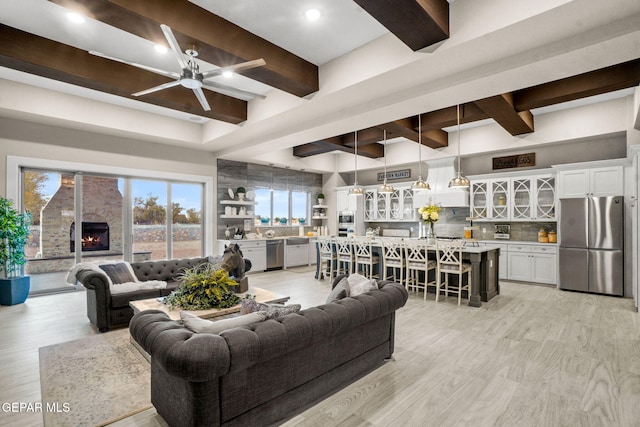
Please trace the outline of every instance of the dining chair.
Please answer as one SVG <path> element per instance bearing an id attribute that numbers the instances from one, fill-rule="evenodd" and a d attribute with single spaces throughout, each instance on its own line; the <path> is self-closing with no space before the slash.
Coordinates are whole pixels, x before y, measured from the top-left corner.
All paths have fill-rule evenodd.
<path id="1" fill-rule="evenodd" d="M 439 296 L 443 284 L 446 298 L 450 292 L 458 295 L 458 305 L 460 305 L 463 291 L 467 290 L 467 298 L 470 298 L 471 272 L 472 269 L 471 264 L 463 262 L 462 257 L 462 250 L 464 247 L 464 241 L 460 240 L 450 241 L 446 241 L 436 240 L 437 266 L 437 275 L 436 302 L 438 302 Z M 449 279 L 450 275 L 458 275 L 455 289 L 451 289 Z M 466 284 L 463 283 L 463 277 L 465 273 L 468 275 Z M 445 279 L 443 283 L 442 279 L 443 274 Z"/>
<path id="2" fill-rule="evenodd" d="M 404 275 L 406 267 L 405 256 L 405 243 L 404 239 L 393 240 L 387 239 L 383 239 L 382 246 L 383 257 L 382 258 L 383 273 L 381 278 L 384 280 L 392 279 L 394 281 L 406 286 Z"/>
<path id="3" fill-rule="evenodd" d="M 337 257 L 337 262 L 336 275 L 343 274 L 351 274 L 354 270 L 355 261 L 353 249 L 353 238 L 347 237 L 335 237 L 335 245 Z"/>
<path id="4" fill-rule="evenodd" d="M 373 241 L 371 238 L 363 237 L 355 237 L 353 240 L 354 244 L 355 268 L 355 272 L 360 272 L 360 267 L 362 267 L 362 271 L 364 276 L 370 279 L 379 278 L 379 267 L 378 269 L 378 273 L 375 273 L 374 267 L 379 266 L 380 260 L 380 256 L 373 252 Z"/>
<path id="5" fill-rule="evenodd" d="M 436 280 L 429 281 L 429 271 L 436 272 L 437 264 L 435 260 L 430 260 L 428 254 L 429 247 L 426 240 L 406 240 L 405 244 L 406 272 L 407 270 L 406 286 L 407 290 L 412 290 L 417 291 L 424 290 L 424 298 L 426 301 L 427 292 L 429 286 L 436 286 Z M 421 284 L 420 278 L 421 272 L 425 278 Z"/>
<path id="6" fill-rule="evenodd" d="M 321 264 L 319 279 L 324 279 L 324 274 L 328 271 L 330 280 L 334 275 L 334 267 L 337 261 L 337 254 L 336 254 L 334 241 L 331 237 L 327 236 L 319 236 L 317 239 L 319 255 L 319 259 Z M 322 264 L 327 263 L 326 267 Z"/>

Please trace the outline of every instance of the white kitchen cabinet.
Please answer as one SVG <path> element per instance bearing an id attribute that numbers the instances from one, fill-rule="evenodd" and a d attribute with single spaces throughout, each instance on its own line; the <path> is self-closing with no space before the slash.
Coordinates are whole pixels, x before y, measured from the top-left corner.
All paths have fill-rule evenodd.
<path id="1" fill-rule="evenodd" d="M 510 194 L 511 182 L 509 178 L 498 178 L 492 179 L 475 180 L 471 182 L 471 202 L 471 214 L 474 220 L 479 220 L 506 221 L 510 219 L 510 207 L 511 199 Z"/>
<path id="2" fill-rule="evenodd" d="M 348 190 L 337 190 L 336 193 L 336 209 L 338 212 L 345 211 L 349 211 L 349 195 Z"/>
<path id="3" fill-rule="evenodd" d="M 558 198 L 579 198 L 587 196 L 605 196 L 622 195 L 624 190 L 624 173 L 622 165 L 614 165 L 616 166 L 599 167 L 569 170 L 560 170 L 558 173 Z"/>
<path id="4" fill-rule="evenodd" d="M 556 219 L 555 210 L 555 178 L 552 174 L 535 176 L 518 178 L 512 178 L 511 187 L 511 212 L 510 217 L 511 221 L 517 221 L 548 220 L 552 221 Z"/>
<path id="5" fill-rule="evenodd" d="M 308 250 L 309 244 L 292 244 L 294 245 L 286 244 L 286 252 L 285 265 L 287 268 L 292 267 L 304 265 L 308 265 L 309 256 L 308 254 L 309 248 Z"/>
<path id="6" fill-rule="evenodd" d="M 556 254 L 557 248 L 554 246 L 530 245 L 522 244 L 508 244 L 508 279 L 520 281 L 552 284 L 556 284 Z"/>
<path id="7" fill-rule="evenodd" d="M 378 221 L 392 222 L 411 221 L 416 221 L 417 217 L 413 191 L 408 184 L 403 186 L 396 186 L 395 190 L 391 193 L 378 193 L 377 189 L 373 188 L 365 189 L 364 194 L 364 219 L 369 222 Z"/>

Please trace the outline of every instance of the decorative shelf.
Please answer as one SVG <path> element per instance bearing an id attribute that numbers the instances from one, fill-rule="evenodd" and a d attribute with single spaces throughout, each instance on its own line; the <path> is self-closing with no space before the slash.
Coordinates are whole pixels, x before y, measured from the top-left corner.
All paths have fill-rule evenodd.
<path id="1" fill-rule="evenodd" d="M 326 209 L 330 206 L 326 205 L 313 205 L 312 208 L 325 209 Z"/>
<path id="2" fill-rule="evenodd" d="M 312 216 L 312 219 L 328 219 L 328 216 Z"/>
<path id="3" fill-rule="evenodd" d="M 237 219 L 252 219 L 256 217 L 253 215 L 220 215 L 220 218 Z"/>
<path id="4" fill-rule="evenodd" d="M 252 206 L 256 204 L 254 201 L 243 201 L 227 200 L 223 200 L 219 202 L 219 203 L 223 205 L 239 205 Z"/>

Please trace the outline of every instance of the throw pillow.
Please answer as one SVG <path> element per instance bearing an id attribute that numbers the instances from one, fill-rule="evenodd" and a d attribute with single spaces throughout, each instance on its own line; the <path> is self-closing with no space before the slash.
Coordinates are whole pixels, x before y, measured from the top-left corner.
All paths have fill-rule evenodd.
<path id="1" fill-rule="evenodd" d="M 242 300 L 240 311 L 242 315 L 251 313 L 259 311 L 259 306 L 255 299 L 251 298 L 247 298 Z"/>
<path id="2" fill-rule="evenodd" d="M 333 289 L 327 298 L 326 301 L 327 304 L 345 298 L 347 295 L 348 279 L 344 276 Z"/>
<path id="3" fill-rule="evenodd" d="M 348 277 L 348 281 L 349 285 L 348 290 L 348 296 L 355 296 L 369 291 L 378 288 L 376 280 L 369 279 L 361 275 L 356 273 Z"/>
<path id="4" fill-rule="evenodd" d="M 262 312 L 257 312 L 221 320 L 213 321 L 203 319 L 185 311 L 180 311 L 180 316 L 185 327 L 195 333 L 209 333 L 218 334 L 229 329 L 244 326 L 266 320 L 266 313 Z"/>
<path id="5" fill-rule="evenodd" d="M 104 264 L 98 266 L 104 271 L 109 278 L 113 284 L 118 284 L 134 282 L 137 281 L 135 277 L 132 273 L 128 263 L 120 262 L 122 263 Z"/>
<path id="6" fill-rule="evenodd" d="M 287 314 L 299 312 L 301 308 L 300 304 L 281 305 L 279 304 L 270 304 L 258 303 L 259 308 L 260 312 L 266 313 L 267 319 L 272 319 L 287 315 Z"/>

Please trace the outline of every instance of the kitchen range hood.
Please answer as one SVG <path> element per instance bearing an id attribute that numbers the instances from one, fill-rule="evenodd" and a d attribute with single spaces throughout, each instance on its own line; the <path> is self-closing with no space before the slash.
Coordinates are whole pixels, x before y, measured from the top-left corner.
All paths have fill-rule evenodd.
<path id="1" fill-rule="evenodd" d="M 414 199 L 416 206 L 424 206 L 432 203 L 441 205 L 443 207 L 469 207 L 469 193 L 468 189 L 463 189 L 449 188 L 448 185 L 451 179 L 456 175 L 455 164 L 455 157 L 427 161 L 428 171 L 428 176 L 427 181 L 431 187 L 431 191 L 423 191 L 415 192 Z"/>

